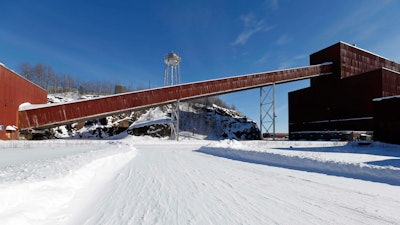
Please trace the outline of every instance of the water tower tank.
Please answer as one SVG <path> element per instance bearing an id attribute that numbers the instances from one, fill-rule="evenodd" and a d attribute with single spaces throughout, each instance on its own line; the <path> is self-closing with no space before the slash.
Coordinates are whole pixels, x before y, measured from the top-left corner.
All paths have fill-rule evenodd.
<path id="1" fill-rule="evenodd" d="M 181 60 L 181 58 L 175 53 L 169 53 L 165 56 L 164 60 L 165 64 L 169 66 L 175 66 L 179 64 Z"/>

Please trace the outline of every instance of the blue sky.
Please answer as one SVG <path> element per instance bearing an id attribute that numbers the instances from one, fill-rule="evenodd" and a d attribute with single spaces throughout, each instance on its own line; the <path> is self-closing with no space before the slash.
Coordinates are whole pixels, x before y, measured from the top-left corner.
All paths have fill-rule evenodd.
<path id="1" fill-rule="evenodd" d="M 50 64 L 56 72 L 68 74 L 86 81 L 95 80 L 124 83 L 138 87 L 159 87 L 163 85 L 164 66 L 163 57 L 172 50 L 181 56 L 181 79 L 182 83 L 309 65 L 309 55 L 342 40 L 395 61 L 400 62 L 400 0 L 310 0 L 306 1 L 288 0 L 243 0 L 230 1 L 226 0 L 180 1 L 117 1 L 95 0 L 46 1 L 14 0 L 2 2 L 0 18 L 0 61 L 10 68 L 16 70 L 21 62 Z M 229 104 L 235 105 L 237 109 L 250 118 L 258 122 L 259 118 L 259 89 L 220 96 Z M 287 132 L 288 111 L 287 92 L 309 86 L 309 81 L 301 81 L 277 86 L 277 132 Z"/>

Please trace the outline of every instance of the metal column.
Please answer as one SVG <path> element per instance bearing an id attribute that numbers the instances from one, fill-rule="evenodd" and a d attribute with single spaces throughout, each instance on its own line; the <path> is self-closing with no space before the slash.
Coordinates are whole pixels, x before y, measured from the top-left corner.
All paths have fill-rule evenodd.
<path id="1" fill-rule="evenodd" d="M 275 139 L 275 120 L 276 116 L 275 111 L 275 83 L 271 84 L 273 85 L 262 87 L 260 89 L 260 139 L 264 139 L 264 133 L 268 136 L 266 137 L 271 137 L 271 135 L 274 141 Z"/>
<path id="2" fill-rule="evenodd" d="M 167 86 L 180 84 L 180 68 L 179 64 L 177 65 L 166 65 L 164 71 L 164 86 Z"/>
<path id="3" fill-rule="evenodd" d="M 179 141 L 179 118 L 180 114 L 179 103 L 181 101 L 177 100 L 176 102 L 171 104 L 172 108 L 171 109 L 171 125 L 170 123 L 171 130 L 171 134 L 170 139 L 174 139 L 177 141 Z"/>

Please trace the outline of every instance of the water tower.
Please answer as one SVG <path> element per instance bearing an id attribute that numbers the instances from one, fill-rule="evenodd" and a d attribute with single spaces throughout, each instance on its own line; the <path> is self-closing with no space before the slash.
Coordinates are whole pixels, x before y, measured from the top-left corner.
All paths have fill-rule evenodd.
<path id="1" fill-rule="evenodd" d="M 176 85 L 180 83 L 180 65 L 181 59 L 176 53 L 170 52 L 172 53 L 168 53 L 164 58 L 165 66 L 164 82 L 164 86 L 169 86 Z M 171 139 L 176 139 L 178 142 L 179 138 L 179 98 L 176 102 L 171 104 L 170 112 L 171 116 L 171 121 L 170 125 L 171 129 Z"/>
<path id="2" fill-rule="evenodd" d="M 164 82 L 164 86 L 166 86 L 175 85 L 180 83 L 180 66 L 181 58 L 175 53 L 171 52 L 166 55 L 164 59 L 165 65 L 166 63 L 165 69 Z"/>

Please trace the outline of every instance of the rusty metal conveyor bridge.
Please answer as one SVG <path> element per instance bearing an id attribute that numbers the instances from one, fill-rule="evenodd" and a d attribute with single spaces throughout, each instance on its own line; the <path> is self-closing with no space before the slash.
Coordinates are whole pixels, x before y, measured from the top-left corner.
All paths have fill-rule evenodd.
<path id="1" fill-rule="evenodd" d="M 48 128 L 75 122 L 98 118 L 125 112 L 161 105 L 168 104 L 180 100 L 180 101 L 233 92 L 266 86 L 276 83 L 282 83 L 309 78 L 321 75 L 331 74 L 333 69 L 333 64 L 324 64 L 304 67 L 238 76 L 179 85 L 113 95 L 87 100 L 81 100 L 60 104 L 51 104 L 34 107 L 27 109 L 23 109 L 19 111 L 19 127 L 21 130 L 32 129 L 39 129 Z"/>

